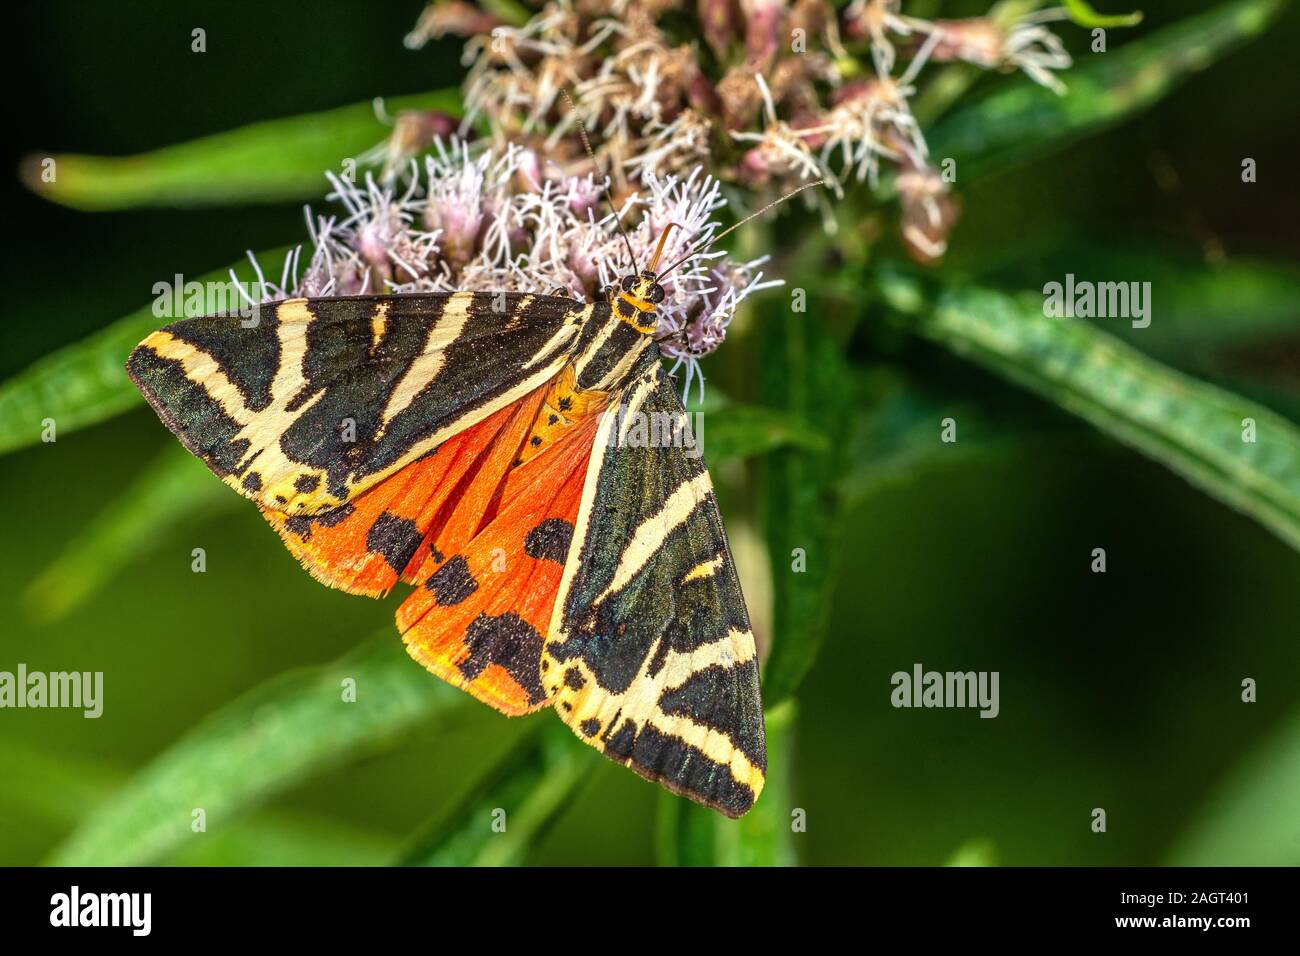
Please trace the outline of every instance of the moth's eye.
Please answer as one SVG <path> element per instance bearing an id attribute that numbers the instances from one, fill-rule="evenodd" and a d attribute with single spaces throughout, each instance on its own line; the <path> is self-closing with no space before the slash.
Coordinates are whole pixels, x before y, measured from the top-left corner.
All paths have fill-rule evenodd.
<path id="1" fill-rule="evenodd" d="M 657 304 L 663 301 L 665 297 L 665 291 L 662 286 L 656 283 L 652 285 L 647 296 L 647 300 L 653 304 Z"/>
<path id="2" fill-rule="evenodd" d="M 638 278 L 635 275 L 629 274 L 622 279 L 622 285 L 624 290 L 630 292 L 634 289 Z"/>

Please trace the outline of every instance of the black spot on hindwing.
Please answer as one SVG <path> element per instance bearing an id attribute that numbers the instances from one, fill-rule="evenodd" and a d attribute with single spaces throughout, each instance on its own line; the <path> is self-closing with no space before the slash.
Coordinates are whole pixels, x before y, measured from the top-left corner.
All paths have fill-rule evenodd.
<path id="1" fill-rule="evenodd" d="M 312 521 L 325 527 L 333 527 L 350 517 L 355 512 L 355 506 L 350 501 L 338 507 L 314 516 Z"/>
<path id="2" fill-rule="evenodd" d="M 543 521 L 531 530 L 526 537 L 524 545 L 525 554 L 537 560 L 549 560 L 564 565 L 568 555 L 574 529 L 572 523 L 560 518 L 551 518 Z"/>
<path id="3" fill-rule="evenodd" d="M 366 544 L 368 550 L 382 555 L 390 568 L 397 574 L 401 574 L 418 549 L 424 536 L 414 521 L 386 512 L 378 517 L 367 533 Z"/>
<path id="4" fill-rule="evenodd" d="M 355 507 L 350 501 L 339 507 L 311 516 L 293 515 L 286 518 L 284 522 L 285 529 L 298 536 L 305 541 L 309 539 L 313 525 L 319 525 L 323 527 L 333 527 L 346 519 L 355 512 Z"/>
<path id="5" fill-rule="evenodd" d="M 542 638 L 534 628 L 512 611 L 498 616 L 480 614 L 467 628 L 464 641 L 470 655 L 457 666 L 468 680 L 476 679 L 490 663 L 500 666 L 528 693 L 530 705 L 539 703 L 545 698 L 540 679 L 540 665 L 542 654 Z"/>
<path id="6" fill-rule="evenodd" d="M 455 555 L 433 573 L 425 583 L 425 587 L 433 594 L 436 603 L 441 606 L 452 606 L 468 598 L 478 587 L 478 583 L 471 574 L 467 561 L 462 555 Z"/>

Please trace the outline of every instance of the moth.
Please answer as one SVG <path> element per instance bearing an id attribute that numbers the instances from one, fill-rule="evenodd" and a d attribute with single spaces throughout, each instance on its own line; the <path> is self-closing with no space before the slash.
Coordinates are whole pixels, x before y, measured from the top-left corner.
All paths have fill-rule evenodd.
<path id="1" fill-rule="evenodd" d="M 179 320 L 146 338 L 128 358 L 127 372 L 166 426 L 223 481 L 255 502 L 287 547 L 318 580 L 349 592 L 381 598 L 400 581 L 415 586 L 395 614 L 408 654 L 425 668 L 509 716 L 553 707 L 582 741 L 670 790 L 737 818 L 750 809 L 762 790 L 767 763 L 756 645 L 708 471 L 683 442 L 645 441 L 645 422 L 658 422 L 657 434 L 689 434 L 689 423 L 655 341 L 656 309 L 665 294 L 656 271 L 668 229 L 646 269 L 626 276 L 591 303 L 550 295 L 471 292 L 288 299 L 264 307 L 255 324 L 231 315 Z"/>

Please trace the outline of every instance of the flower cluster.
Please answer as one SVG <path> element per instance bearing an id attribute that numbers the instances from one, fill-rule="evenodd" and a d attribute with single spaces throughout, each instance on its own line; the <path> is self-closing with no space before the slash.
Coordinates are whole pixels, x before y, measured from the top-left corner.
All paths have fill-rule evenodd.
<path id="1" fill-rule="evenodd" d="M 579 114 L 596 139 L 598 162 L 614 176 L 616 191 L 632 190 L 642 174 L 677 175 L 706 161 L 715 175 L 768 195 L 820 178 L 839 196 L 853 180 L 877 187 L 883 166 L 892 171 L 903 209 L 903 240 L 916 259 L 930 262 L 942 255 L 957 209 L 933 164 L 911 107 L 919 74 L 928 63 L 959 61 L 987 69 L 1019 70 L 1055 91 L 1063 88 L 1053 71 L 1070 66 L 1070 57 L 1046 24 L 1065 16 L 1061 10 L 1041 11 L 1006 20 L 993 15 L 963 20 L 925 20 L 903 14 L 900 0 L 854 0 L 838 14 L 830 0 L 548 0 L 539 11 L 512 23 L 460 0 L 434 0 L 406 42 L 411 46 L 448 33 L 468 36 L 465 132 L 485 117 L 496 143 L 524 144 L 573 171 L 591 167 L 574 133 L 575 118 L 560 95 L 571 90 Z"/>
<path id="2" fill-rule="evenodd" d="M 723 206 L 720 179 L 757 203 L 820 178 L 839 196 L 854 181 L 877 187 L 886 168 L 901 205 L 901 239 L 916 259 L 930 263 L 943 255 L 958 209 L 911 110 L 918 77 L 927 62 L 960 61 L 986 68 L 1022 70 L 1036 81 L 1060 90 L 1054 71 L 1069 66 L 1069 56 L 1046 25 L 1063 14 L 1052 9 L 1011 19 L 924 20 L 902 14 L 900 0 L 854 0 L 839 14 L 828 0 L 698 0 L 687 9 L 687 0 L 548 0 L 538 12 L 495 3 L 487 10 L 459 0 L 434 0 L 406 40 L 410 47 L 449 33 L 466 36 L 465 114 L 460 124 L 443 114 L 415 111 L 398 114 L 389 140 L 358 159 L 373 170 L 362 179 L 330 176 L 338 212 L 308 218 L 314 248 L 307 263 L 292 253 L 278 286 L 263 285 L 273 296 L 428 291 L 528 291 L 592 300 L 620 276 L 644 266 L 657 240 L 672 223 L 664 265 L 704 248 L 667 273 L 658 334 L 663 352 L 685 371 L 686 387 L 701 377 L 697 362 L 719 346 L 740 301 L 766 284 L 755 262 L 737 262 L 706 244 L 718 231 L 713 217 Z M 614 195 L 616 212 L 601 203 L 606 192 Z M 595 151 L 585 140 L 584 127 L 594 133 Z"/>
<path id="3" fill-rule="evenodd" d="M 671 223 L 661 269 L 706 245 L 718 229 L 714 216 L 725 204 L 717 181 L 697 169 L 685 176 L 643 174 L 641 190 L 625 196 L 617 213 L 620 221 L 633 224 L 624 237 L 602 202 L 604 182 L 591 173 L 570 177 L 553 164 L 542 164 L 533 150 L 511 145 L 502 150 L 438 138 L 422 167 L 412 159 L 402 175 L 388 182 L 368 174 L 360 184 L 331 174 L 330 196 L 342 208 L 332 215 L 307 214 L 314 249 L 304 267 L 297 250 L 289 256 L 279 285 L 258 276 L 268 300 L 294 295 L 329 296 L 388 292 L 517 291 L 561 295 L 589 301 L 621 276 L 645 266 L 660 236 Z M 667 295 L 658 310 L 660 348 L 684 373 L 686 389 L 703 380 L 697 362 L 719 347 L 738 304 L 755 291 L 780 283 L 762 281 L 761 260 L 738 263 L 721 251 L 705 249 L 660 278 Z"/>

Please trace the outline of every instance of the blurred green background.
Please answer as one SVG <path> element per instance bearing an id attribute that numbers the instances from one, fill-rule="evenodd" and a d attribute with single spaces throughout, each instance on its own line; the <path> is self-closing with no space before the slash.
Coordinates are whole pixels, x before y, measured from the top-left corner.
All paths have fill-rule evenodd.
<path id="1" fill-rule="evenodd" d="M 799 692 L 790 799 L 809 823 L 791 842 L 801 864 L 941 864 L 955 859 L 1004 864 L 1300 863 L 1300 556 L 1280 539 L 1159 467 L 930 344 L 897 332 L 873 303 L 852 346 L 857 360 L 898 363 L 940 393 L 975 397 L 986 419 L 1034 426 L 871 487 L 844 517 L 844 543 L 825 646 Z M 42 620 L 23 597 L 33 580 L 173 440 L 144 408 L 0 458 L 0 669 L 105 671 L 105 715 L 94 721 L 69 711 L 0 710 L 0 864 L 37 864 L 139 770 L 208 714 L 290 669 L 331 663 L 374 634 L 399 646 L 391 625 L 396 597 L 377 603 L 325 589 L 300 570 L 250 505 L 208 506 L 167 522 L 96 594 L 59 621 Z M 1121 126 L 967 187 L 958 184 L 965 210 L 938 278 L 971 276 L 1008 289 L 1036 289 L 1069 271 L 1138 280 L 1160 276 L 1155 259 L 1207 283 L 1225 263 L 1265 261 L 1271 285 L 1226 290 L 1227 303 L 1156 284 L 1153 327 L 1207 321 L 1201 303 L 1226 311 L 1238 297 L 1272 322 L 1266 338 L 1165 344 L 1162 359 L 1295 417 L 1300 405 L 1300 290 L 1295 282 L 1300 204 L 1294 169 L 1300 150 L 1300 72 L 1293 68 L 1300 16 L 1293 6 L 1266 33 Z M 7 170 L 33 151 L 133 154 L 261 120 L 456 85 L 462 77 L 455 40 L 412 53 L 401 45 L 422 4 L 52 3 L 21 10 L 14 25 Z M 301 203 L 84 214 L 33 197 L 11 173 L 4 187 L 6 317 L 0 380 L 149 302 L 154 282 L 222 267 L 244 253 L 303 241 Z M 510 721 L 481 706 L 451 707 L 275 794 L 241 822 L 210 816 L 208 833 L 168 859 L 181 862 L 378 863 L 401 857 L 415 834 L 451 814 L 550 714 Z M 585 786 L 521 859 L 537 864 L 638 864 L 655 862 L 659 790 L 602 760 L 584 765 Z M 918 662 L 939 670 L 999 670 L 1002 714 L 994 721 L 963 710 L 894 710 L 889 676 Z M 1121 37 L 1130 43 L 1212 2 L 1143 2 L 1147 22 Z M 729 469 L 719 469 L 728 526 L 748 527 L 755 508 Z M 705 369 L 727 394 L 745 394 L 744 362 L 721 360 Z M 1241 157 L 1258 159 L 1259 182 L 1240 183 Z M 192 27 L 207 29 L 208 53 L 188 52 Z M 982 12 L 986 3 L 947 3 L 944 15 Z M 190 573 L 193 547 L 207 549 L 207 574 Z M 1240 702 L 1244 677 L 1259 681 L 1258 703 Z M 1107 574 L 1089 572 L 1094 547 L 1108 553 Z M 1107 833 L 1091 832 L 1092 808 L 1106 808 Z"/>

